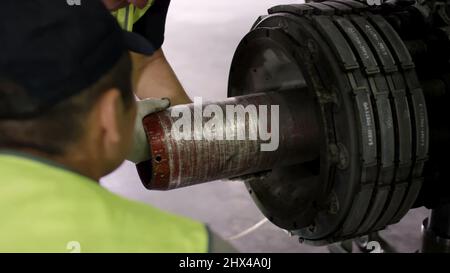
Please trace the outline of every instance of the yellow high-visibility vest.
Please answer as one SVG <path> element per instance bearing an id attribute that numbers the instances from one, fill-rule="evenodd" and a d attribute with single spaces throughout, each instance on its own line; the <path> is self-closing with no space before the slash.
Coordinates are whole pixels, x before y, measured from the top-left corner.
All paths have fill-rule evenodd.
<path id="1" fill-rule="evenodd" d="M 166 253 L 179 252 L 200 253 L 208 251 L 208 232 L 205 225 L 196 221 L 164 212 L 146 205 L 124 199 L 104 189 L 95 181 L 40 159 L 28 158 L 24 155 L 0 154 L 0 252 L 83 252 L 146 252 L 162 252 Z"/>
<path id="2" fill-rule="evenodd" d="M 143 9 L 136 8 L 134 5 L 130 5 L 126 7 L 112 13 L 113 15 L 118 21 L 120 25 L 124 30 L 131 31 L 133 30 L 133 26 L 145 13 L 153 4 L 155 0 L 150 0 L 147 4 Z"/>

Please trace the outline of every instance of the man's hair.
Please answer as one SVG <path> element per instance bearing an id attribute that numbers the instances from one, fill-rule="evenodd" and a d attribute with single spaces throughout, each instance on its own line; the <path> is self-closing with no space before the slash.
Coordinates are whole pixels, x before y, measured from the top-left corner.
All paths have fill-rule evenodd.
<path id="1" fill-rule="evenodd" d="M 69 146 L 77 142 L 86 130 L 85 123 L 86 118 L 100 97 L 107 91 L 113 88 L 118 89 L 121 93 L 121 97 L 126 108 L 131 107 L 134 99 L 131 84 L 131 62 L 129 54 L 125 54 L 112 69 L 95 83 L 89 87 L 47 109 L 38 115 L 30 118 L 4 119 L 0 119 L 0 149 L 10 149 L 14 150 L 27 149 L 33 149 L 46 154 L 55 156 L 64 154 Z M 16 103 L 19 96 L 10 90 L 21 90 L 20 83 L 16 83 L 0 81 L 0 98 Z"/>

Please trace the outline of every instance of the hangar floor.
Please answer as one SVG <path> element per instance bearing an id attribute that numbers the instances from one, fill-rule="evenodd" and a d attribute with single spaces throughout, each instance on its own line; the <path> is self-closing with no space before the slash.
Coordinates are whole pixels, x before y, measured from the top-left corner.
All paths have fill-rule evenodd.
<path id="1" fill-rule="evenodd" d="M 164 49 L 168 58 L 183 84 L 191 97 L 202 97 L 206 100 L 219 100 L 226 97 L 228 71 L 234 51 L 240 40 L 248 31 L 258 15 L 265 14 L 267 9 L 273 5 L 291 3 L 295 0 L 253 0 L 229 1 L 189 0 L 191 1 L 173 0 L 169 12 Z M 112 191 L 124 196 L 151 204 L 165 210 L 185 215 L 205 222 L 223 237 L 228 238 L 241 232 L 259 222 L 264 218 L 251 199 L 242 183 L 221 181 L 170 192 L 149 192 L 142 187 L 133 165 L 126 163 L 118 171 L 103 179 L 103 184 Z M 259 229 L 231 243 L 242 252 L 328 252 L 327 247 L 313 247 L 299 244 L 296 238 L 289 237 L 286 233 L 270 223 L 265 223 Z M 384 234 L 400 252 L 415 252 L 420 246 L 420 226 L 427 213 L 426 209 L 417 209 L 412 211 L 398 224 L 389 228 Z"/>

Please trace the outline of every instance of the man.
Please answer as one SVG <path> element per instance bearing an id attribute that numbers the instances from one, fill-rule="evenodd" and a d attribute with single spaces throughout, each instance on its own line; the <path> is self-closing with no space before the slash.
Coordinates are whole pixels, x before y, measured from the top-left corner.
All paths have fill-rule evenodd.
<path id="1" fill-rule="evenodd" d="M 144 160 L 139 154 L 145 145 L 139 137 L 134 144 L 135 149 L 131 149 L 133 135 L 142 135 L 142 117 L 149 113 L 162 110 L 170 106 L 167 100 L 146 100 L 138 103 L 138 118 L 131 80 L 131 62 L 128 49 L 140 48 L 139 37 L 124 33 L 114 19 L 99 0 L 83 1 L 81 6 L 69 6 L 64 0 L 2 0 L 2 10 L 9 10 L 0 19 L 0 216 L 0 252 L 67 252 L 71 250 L 83 252 L 187 252 L 230 251 L 229 246 L 215 236 L 211 236 L 204 224 L 188 219 L 165 213 L 145 205 L 123 199 L 103 189 L 97 182 L 100 178 L 116 169 L 127 156 L 137 162 Z"/>
<path id="2" fill-rule="evenodd" d="M 190 103 L 191 101 L 174 73 L 165 56 L 161 47 L 164 40 L 165 23 L 168 10 L 170 4 L 170 0 L 103 0 L 107 8 L 112 11 L 122 28 L 128 31 L 132 31 L 146 38 L 150 45 L 148 49 L 152 55 L 148 56 L 142 54 L 132 53 L 132 57 L 134 66 L 133 79 L 136 93 L 139 98 L 158 97 L 162 97 L 169 98 L 174 105 Z"/>

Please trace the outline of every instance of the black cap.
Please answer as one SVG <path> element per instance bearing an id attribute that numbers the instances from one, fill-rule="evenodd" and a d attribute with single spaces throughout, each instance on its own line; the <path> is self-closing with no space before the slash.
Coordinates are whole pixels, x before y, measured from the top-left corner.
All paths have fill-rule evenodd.
<path id="1" fill-rule="evenodd" d="M 128 50 L 137 51 L 144 54 L 151 54 L 154 49 L 146 39 L 133 33 L 125 33 L 100 0 L 89 0 L 81 1 L 81 5 L 69 5 L 68 0 L 1 0 L 0 35 L 0 118 L 16 118 L 36 115 L 55 104 L 90 86 L 111 69 Z M 18 97 L 12 101 L 7 99 L 12 95 Z"/>

